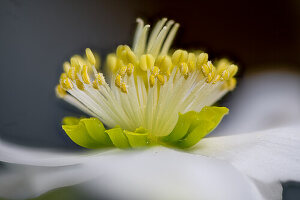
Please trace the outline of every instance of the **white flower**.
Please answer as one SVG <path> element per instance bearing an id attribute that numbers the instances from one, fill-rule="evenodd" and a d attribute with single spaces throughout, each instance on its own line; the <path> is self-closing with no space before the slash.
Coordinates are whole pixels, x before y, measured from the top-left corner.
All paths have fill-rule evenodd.
<path id="1" fill-rule="evenodd" d="M 37 196 L 52 189 L 81 183 L 77 188 L 88 192 L 92 195 L 121 199 L 199 199 L 222 200 L 238 200 L 281 199 L 282 188 L 279 181 L 293 180 L 300 181 L 300 125 L 300 113 L 294 110 L 299 109 L 299 76 L 270 75 L 254 77 L 242 84 L 235 97 L 238 101 L 230 106 L 233 115 L 224 126 L 219 127 L 215 132 L 221 137 L 210 137 L 202 139 L 196 146 L 185 151 L 176 150 L 163 147 L 153 147 L 145 149 L 125 150 L 116 149 L 100 152 L 95 150 L 88 153 L 48 152 L 44 150 L 20 147 L 0 141 L 0 161 L 8 163 L 7 169 L 0 174 L 0 196 L 9 198 L 22 199 Z M 70 100 L 79 107 L 90 111 L 89 102 L 77 104 L 75 100 Z M 120 95 L 129 96 L 130 88 L 126 89 Z M 58 92 L 63 98 L 67 97 L 61 87 Z M 81 94 L 75 92 L 73 97 L 84 98 Z M 153 125 L 146 128 L 152 130 L 159 129 Z M 100 112 L 94 116 L 105 118 Z M 75 87 L 76 83 L 64 82 Z M 151 74 L 148 69 L 147 75 L 148 79 Z M 277 125 L 271 123 L 278 119 Z M 137 128 L 133 125 L 129 130 Z M 285 118 L 278 120 L 284 114 Z M 165 130 L 170 125 L 166 123 Z M 220 135 L 225 132 L 228 136 Z M 114 94 L 119 89 L 115 88 Z M 182 81 L 188 81 L 183 77 Z M 112 120 L 112 126 L 116 123 Z M 259 129 L 255 126 L 259 124 Z"/>

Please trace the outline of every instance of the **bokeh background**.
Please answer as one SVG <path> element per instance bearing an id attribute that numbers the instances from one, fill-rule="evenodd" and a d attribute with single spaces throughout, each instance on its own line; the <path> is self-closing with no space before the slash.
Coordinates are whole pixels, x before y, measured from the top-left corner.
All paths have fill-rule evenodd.
<path id="1" fill-rule="evenodd" d="M 180 23 L 181 27 L 174 43 L 175 47 L 188 48 L 200 47 L 205 49 L 212 58 L 226 56 L 236 61 L 241 68 L 239 75 L 240 79 L 250 74 L 268 70 L 275 71 L 289 71 L 293 73 L 300 73 L 300 1 L 294 0 L 277 0 L 269 1 L 255 0 L 249 1 L 231 0 L 227 1 L 209 0 L 182 1 L 176 0 L 169 1 L 165 0 L 129 0 L 125 1 L 113 0 L 86 1 L 82 0 L 58 0 L 46 1 L 0 0 L 0 7 L 0 98 L 0 137 L 8 141 L 24 145 L 47 148 L 56 148 L 73 151 L 81 150 L 61 131 L 60 120 L 67 115 L 81 115 L 78 111 L 58 100 L 55 96 L 54 89 L 62 69 L 62 63 L 75 53 L 83 53 L 84 48 L 89 47 L 104 56 L 115 49 L 118 44 L 131 44 L 135 26 L 135 18 L 141 17 L 152 24 L 161 17 L 167 17 Z M 300 199 L 300 183 L 290 182 L 284 184 L 284 200 Z"/>

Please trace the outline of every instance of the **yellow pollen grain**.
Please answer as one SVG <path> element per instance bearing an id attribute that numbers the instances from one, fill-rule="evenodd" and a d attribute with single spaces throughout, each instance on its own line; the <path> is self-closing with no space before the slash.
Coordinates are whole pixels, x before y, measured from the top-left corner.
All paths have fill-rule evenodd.
<path id="1" fill-rule="evenodd" d="M 189 71 L 189 69 L 187 63 L 181 63 L 180 67 L 180 71 L 182 75 L 187 76 Z"/>
<path id="2" fill-rule="evenodd" d="M 82 78 L 84 83 L 89 84 L 91 83 L 90 78 L 88 72 L 88 66 L 86 65 L 84 65 L 82 70 L 81 73 Z"/>
<path id="3" fill-rule="evenodd" d="M 157 77 L 158 80 L 161 85 L 164 85 L 165 81 L 164 76 L 160 74 L 158 74 Z"/>
<path id="4" fill-rule="evenodd" d="M 152 69 L 152 74 L 156 77 L 159 73 L 160 69 L 158 67 L 154 66 Z"/>
<path id="5" fill-rule="evenodd" d="M 97 82 L 99 85 L 103 85 L 105 82 L 105 81 L 104 77 L 102 73 L 98 73 L 97 75 L 96 73 L 96 78 Z"/>
<path id="6" fill-rule="evenodd" d="M 122 77 L 126 74 L 127 68 L 124 64 L 120 69 L 119 71 L 119 75 L 123 76 Z"/>
<path id="7" fill-rule="evenodd" d="M 73 87 L 74 87 L 72 82 L 70 78 L 66 78 L 63 80 L 63 84 L 67 90 L 73 89 Z"/>
<path id="8" fill-rule="evenodd" d="M 76 85 L 79 90 L 84 90 L 84 86 L 83 82 L 81 82 L 77 77 L 75 81 L 76 83 Z"/>
<path id="9" fill-rule="evenodd" d="M 98 83 L 99 82 L 95 79 L 92 83 L 93 88 L 95 89 L 99 89 Z"/>
<path id="10" fill-rule="evenodd" d="M 86 55 L 89 61 L 92 65 L 95 65 L 96 64 L 96 60 L 93 53 L 92 52 L 90 48 L 86 48 L 85 53 L 86 51 Z"/>
<path id="11" fill-rule="evenodd" d="M 122 82 L 120 88 L 123 93 L 127 93 L 128 92 L 126 83 L 123 82 L 123 84 Z"/>
<path id="12" fill-rule="evenodd" d="M 201 68 L 201 70 L 203 74 L 203 75 L 207 77 L 210 72 L 210 70 L 207 64 L 204 64 Z"/>
<path id="13" fill-rule="evenodd" d="M 72 66 L 69 70 L 67 74 L 67 75 L 71 80 L 75 80 L 76 76 L 76 68 Z"/>
<path id="14" fill-rule="evenodd" d="M 126 71 L 128 76 L 132 75 L 132 74 L 134 70 L 134 65 L 131 63 L 130 62 L 127 66 L 127 71 Z"/>
<path id="15" fill-rule="evenodd" d="M 63 98 L 66 94 L 66 91 L 59 85 L 57 85 L 55 89 L 56 93 L 59 98 Z"/>
<path id="16" fill-rule="evenodd" d="M 223 71 L 221 75 L 221 80 L 224 80 L 225 81 L 229 79 L 230 78 L 230 74 L 228 70 L 227 69 Z"/>
<path id="17" fill-rule="evenodd" d="M 221 76 L 218 74 L 218 76 L 217 74 L 212 82 L 214 84 L 215 84 L 219 81 L 220 81 Z"/>
<path id="18" fill-rule="evenodd" d="M 121 83 L 122 79 L 121 75 L 118 74 L 116 77 L 115 81 L 115 85 L 120 88 L 121 87 Z"/>
<path id="19" fill-rule="evenodd" d="M 212 72 L 210 72 L 207 77 L 206 81 L 209 83 L 213 81 L 212 80 L 214 79 L 214 73 Z"/>
<path id="20" fill-rule="evenodd" d="M 150 87 L 153 87 L 155 83 L 155 77 L 152 73 L 149 78 Z"/>

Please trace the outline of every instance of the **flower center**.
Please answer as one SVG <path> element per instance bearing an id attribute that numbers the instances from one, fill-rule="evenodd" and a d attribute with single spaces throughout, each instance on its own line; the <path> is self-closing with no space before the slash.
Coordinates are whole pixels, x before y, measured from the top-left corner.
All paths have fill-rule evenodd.
<path id="1" fill-rule="evenodd" d="M 149 25 L 145 25 L 141 19 L 137 19 L 137 27 L 132 48 L 126 45 L 117 46 L 116 52 L 107 56 L 105 67 L 107 82 L 103 74 L 98 72 L 97 65 L 97 60 L 90 49 L 86 49 L 86 56 L 82 57 L 77 55 L 72 57 L 69 62 L 63 63 L 64 71 L 60 78 L 60 82 L 56 89 L 57 95 L 86 113 L 99 119 L 109 128 L 119 126 L 123 129 L 133 131 L 140 127 L 147 129 L 152 136 L 166 136 L 172 131 L 178 120 L 178 113 L 185 113 L 189 111 L 199 112 L 203 107 L 211 105 L 236 86 L 236 81 L 234 76 L 238 70 L 237 66 L 224 59 L 219 60 L 215 65 L 208 59 L 208 54 L 202 52 L 198 53 L 179 49 L 170 54 L 169 49 L 178 29 L 179 25 L 172 20 L 168 21 L 164 18 L 157 23 L 148 38 Z"/>

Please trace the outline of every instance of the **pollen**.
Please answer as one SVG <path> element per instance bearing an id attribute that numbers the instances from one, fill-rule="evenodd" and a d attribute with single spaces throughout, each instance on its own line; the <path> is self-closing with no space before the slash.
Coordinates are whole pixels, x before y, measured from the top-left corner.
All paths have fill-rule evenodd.
<path id="1" fill-rule="evenodd" d="M 227 93 L 235 88 L 237 81 L 235 77 L 239 68 L 228 59 L 210 60 L 207 53 L 199 50 L 190 51 L 183 49 L 170 50 L 171 46 L 179 27 L 174 21 L 163 18 L 150 30 L 150 25 L 138 18 L 137 26 L 132 45 L 120 45 L 106 57 L 103 67 L 99 71 L 100 59 L 90 48 L 85 49 L 85 55 L 74 55 L 67 61 L 63 63 L 63 72 L 59 79 L 59 84 L 55 89 L 57 96 L 70 103 L 89 115 L 99 118 L 108 128 L 119 126 L 123 129 L 133 131 L 140 127 L 147 129 L 152 138 L 168 135 L 172 131 L 178 119 L 178 113 L 185 113 L 191 111 L 199 112 L 203 107 L 212 105 Z"/>

